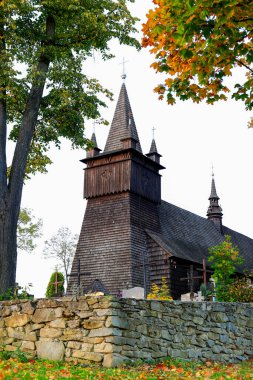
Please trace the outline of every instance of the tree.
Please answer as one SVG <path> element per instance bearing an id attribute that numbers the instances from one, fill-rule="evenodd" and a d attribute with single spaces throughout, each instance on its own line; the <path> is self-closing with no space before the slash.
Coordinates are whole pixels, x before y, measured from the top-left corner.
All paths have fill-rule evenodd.
<path id="1" fill-rule="evenodd" d="M 144 47 L 151 46 L 151 53 L 155 55 L 155 62 L 151 65 L 156 71 L 165 73 L 167 77 L 164 83 L 157 86 L 155 90 L 162 100 L 166 94 L 168 104 L 174 104 L 177 97 L 182 100 L 191 99 L 197 103 L 204 99 L 210 104 L 220 100 L 226 100 L 229 89 L 224 82 L 226 77 L 232 75 L 232 68 L 237 67 L 246 68 L 246 77 L 244 82 L 235 84 L 232 94 L 232 98 L 244 101 L 247 110 L 251 110 L 253 106 L 253 31 L 252 23 L 253 13 L 252 0 L 207 0 L 203 1 L 193 0 L 152 0 L 156 6 L 155 10 L 150 10 L 147 16 L 147 21 L 143 26 L 144 37 L 143 42 Z M 250 124 L 253 128 L 253 119 Z"/>
<path id="2" fill-rule="evenodd" d="M 68 274 L 75 254 L 78 237 L 76 234 L 72 234 L 71 230 L 67 227 L 61 227 L 56 234 L 52 236 L 50 240 L 46 241 L 44 246 L 43 253 L 45 258 L 56 258 L 59 262 L 60 268 L 63 270 L 67 285 L 68 283 Z"/>
<path id="3" fill-rule="evenodd" d="M 211 264 L 211 268 L 215 271 L 212 276 L 215 281 L 215 289 L 216 297 L 218 301 L 234 301 L 231 299 L 230 288 L 233 282 L 233 276 L 235 275 L 237 267 L 242 264 L 244 260 L 239 254 L 238 247 L 234 246 L 231 241 L 231 237 L 227 234 L 224 241 L 214 247 L 211 247 L 209 250 L 210 256 L 209 254 L 208 260 Z"/>
<path id="4" fill-rule="evenodd" d="M 229 289 L 229 296 L 231 301 L 234 302 L 242 302 L 246 303 L 249 302 L 253 303 L 253 291 L 252 276 L 244 276 L 240 278 L 236 278 L 230 286 Z"/>
<path id="5" fill-rule="evenodd" d="M 62 137 L 69 139 L 74 147 L 85 147 L 88 143 L 84 136 L 84 118 L 96 118 L 100 116 L 99 107 L 106 105 L 100 96 L 110 97 L 110 93 L 101 87 L 95 79 L 89 78 L 82 71 L 84 61 L 95 51 L 100 52 L 104 60 L 111 57 L 108 44 L 112 38 L 118 39 L 120 43 L 139 47 L 138 43 L 130 34 L 135 31 L 134 25 L 136 20 L 127 9 L 127 0 L 9 0 L 0 2 L 0 293 L 15 285 L 17 251 L 16 233 L 23 186 L 25 176 L 40 171 L 45 173 L 47 164 L 51 162 L 46 153 L 52 143 L 59 147 Z M 7 169 L 6 150 L 8 136 L 16 144 L 11 165 Z"/>
<path id="6" fill-rule="evenodd" d="M 35 220 L 31 210 L 27 208 L 23 208 L 20 210 L 17 228 L 17 248 L 30 253 L 35 249 L 36 245 L 34 239 L 41 237 L 42 235 L 41 229 L 43 224 L 42 219 Z"/>
<path id="7" fill-rule="evenodd" d="M 58 297 L 63 295 L 64 293 L 64 277 L 62 273 L 58 272 L 57 268 L 56 271 L 51 275 L 50 280 L 47 287 L 46 293 L 46 297 L 50 298 L 51 297 L 58 296 Z"/>

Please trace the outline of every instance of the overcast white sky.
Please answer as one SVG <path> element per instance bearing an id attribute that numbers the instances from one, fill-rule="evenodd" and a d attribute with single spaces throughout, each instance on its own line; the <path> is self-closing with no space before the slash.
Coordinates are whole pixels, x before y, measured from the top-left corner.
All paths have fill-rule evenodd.
<path id="1" fill-rule="evenodd" d="M 152 138 L 152 128 L 155 127 L 155 138 L 158 150 L 162 156 L 161 163 L 167 168 L 162 173 L 162 195 L 163 199 L 197 214 L 206 217 L 211 185 L 211 167 L 213 163 L 217 191 L 224 214 L 223 223 L 227 226 L 253 238 L 253 204 L 252 200 L 253 188 L 252 168 L 253 162 L 253 130 L 246 127 L 251 114 L 245 111 L 243 103 L 233 101 L 221 102 L 213 106 L 202 104 L 194 104 L 190 101 L 178 103 L 174 106 L 169 106 L 164 102 L 158 101 L 157 95 L 153 93 L 153 88 L 162 81 L 162 77 L 149 67 L 153 58 L 146 49 L 138 53 L 132 48 L 119 46 L 112 42 L 112 48 L 115 58 L 105 63 L 98 56 L 84 63 L 84 70 L 91 76 L 98 78 L 102 84 L 115 94 L 114 100 L 101 115 L 111 122 L 121 84 L 122 65 L 120 63 L 123 57 L 128 61 L 126 68 L 127 76 L 126 85 L 143 152 L 148 153 Z M 18 259 L 17 280 L 22 285 L 33 283 L 32 293 L 37 297 L 44 296 L 49 277 L 54 268 L 55 261 L 41 258 L 43 241 L 49 238 L 62 226 L 68 226 L 74 233 L 79 233 L 85 209 L 86 202 L 82 199 L 83 183 L 83 164 L 78 161 L 85 157 L 85 151 L 72 151 L 68 143 L 64 142 L 60 151 L 52 148 L 51 157 L 54 163 L 50 166 L 47 175 L 36 174 L 24 187 L 22 206 L 31 208 L 36 216 L 42 218 L 44 223 L 43 229 L 44 235 L 33 254 L 20 253 Z M 131 4 L 132 13 L 144 20 L 148 9 L 152 7 L 152 0 L 136 0 L 136 4 Z M 99 126 L 96 130 L 98 146 L 103 150 L 109 127 Z M 92 135 L 92 121 L 87 121 L 87 138 Z M 241 71 L 237 71 L 231 81 L 244 75 Z"/>

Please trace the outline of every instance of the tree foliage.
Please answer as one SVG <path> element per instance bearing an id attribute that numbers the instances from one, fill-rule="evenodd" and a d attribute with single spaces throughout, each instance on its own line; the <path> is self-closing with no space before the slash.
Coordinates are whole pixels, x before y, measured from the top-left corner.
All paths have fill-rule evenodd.
<path id="1" fill-rule="evenodd" d="M 236 278 L 229 287 L 228 291 L 230 299 L 233 302 L 245 302 L 243 303 L 253 302 L 253 289 L 252 276 L 244 276 L 240 278 Z"/>
<path id="2" fill-rule="evenodd" d="M 46 293 L 46 297 L 48 298 L 56 296 L 62 296 L 64 293 L 64 275 L 56 270 L 51 276 L 47 287 Z"/>
<path id="3" fill-rule="evenodd" d="M 151 53 L 155 55 L 155 61 L 151 66 L 158 72 L 165 73 L 167 77 L 164 83 L 157 86 L 155 90 L 161 99 L 166 95 L 168 104 L 174 104 L 177 97 L 181 100 L 191 99 L 197 103 L 205 99 L 207 103 L 212 104 L 219 100 L 226 100 L 229 89 L 224 81 L 226 77 L 232 75 L 232 68 L 237 67 L 246 69 L 245 82 L 235 84 L 232 94 L 232 98 L 244 101 L 247 110 L 251 110 L 253 106 L 253 7 L 252 0 L 207 0 L 203 1 L 195 0 L 153 0 L 155 8 L 149 11 L 146 22 L 143 26 L 144 37 L 143 42 L 144 47 L 151 47 Z"/>
<path id="4" fill-rule="evenodd" d="M 231 237 L 227 234 L 224 241 L 214 247 L 211 247 L 209 250 L 210 256 L 209 254 L 208 260 L 211 264 L 211 268 L 212 268 L 214 272 L 212 276 L 215 281 L 215 289 L 216 297 L 218 301 L 232 301 L 230 291 L 230 287 L 234 280 L 233 278 L 239 265 L 243 264 L 243 258 L 239 254 L 238 247 L 234 246 L 231 241 Z"/>
<path id="5" fill-rule="evenodd" d="M 36 247 L 35 241 L 34 240 L 42 236 L 42 231 L 41 231 L 43 223 L 41 219 L 35 220 L 35 218 L 32 214 L 32 210 L 27 208 L 23 208 L 20 210 L 17 231 L 17 245 L 18 249 L 29 253 L 33 251 Z"/>
<path id="6" fill-rule="evenodd" d="M 159 287 L 156 283 L 152 283 L 151 288 L 151 292 L 147 295 L 147 299 L 167 300 L 170 301 L 174 299 L 170 296 L 170 292 L 169 287 L 167 281 L 167 279 L 164 275 L 161 280 L 161 286 Z"/>
<path id="7" fill-rule="evenodd" d="M 132 17 L 127 8 L 128 0 L 9 0 L 0 2 L 0 292 L 15 285 L 16 262 L 17 254 L 16 233 L 23 186 L 25 177 L 38 171 L 45 172 L 47 164 L 51 162 L 47 154 L 49 147 L 53 144 L 60 148 L 62 138 L 70 139 L 73 147 L 86 147 L 89 143 L 84 134 L 84 124 L 86 118 L 97 119 L 100 115 L 101 107 L 105 106 L 105 96 L 111 97 L 110 92 L 102 87 L 97 80 L 85 75 L 85 60 L 95 52 L 99 52 L 104 60 L 110 58 L 109 41 L 116 38 L 120 43 L 140 47 L 132 35 L 135 30 L 136 18 Z M 7 167 L 6 145 L 8 137 L 16 144 L 11 165 Z"/>
<path id="8" fill-rule="evenodd" d="M 95 51 L 100 51 L 104 60 L 111 57 L 108 48 L 108 42 L 114 37 L 119 39 L 121 43 L 137 46 L 137 42 L 130 36 L 135 20 L 127 10 L 125 0 L 114 1 L 106 0 L 10 0 L 1 3 L 0 11 L 3 30 L 2 37 L 3 41 L 0 59 L 1 75 L 3 79 L 1 98 L 6 101 L 8 121 L 13 127 L 10 133 L 10 138 L 15 142 L 18 138 L 24 115 L 33 86 L 42 84 L 45 79 L 38 64 L 41 60 L 49 63 L 45 86 L 31 145 L 26 169 L 27 173 L 33 173 L 37 170 L 44 170 L 46 164 L 51 162 L 45 154 L 51 142 L 59 146 L 61 137 L 69 138 L 74 147 L 84 147 L 88 141 L 84 136 L 84 118 L 99 118 L 99 107 L 106 104 L 98 98 L 97 93 L 103 93 L 110 97 L 110 93 L 99 84 L 97 80 L 86 76 L 82 70 L 84 61 Z"/>
<path id="9" fill-rule="evenodd" d="M 54 258 L 58 260 L 59 266 L 63 271 L 66 282 L 68 285 L 68 276 L 74 256 L 76 249 L 77 242 L 78 238 L 78 235 L 72 234 L 71 230 L 67 227 L 61 227 L 56 234 L 52 236 L 49 240 L 45 241 L 45 245 L 43 250 L 44 258 Z"/>

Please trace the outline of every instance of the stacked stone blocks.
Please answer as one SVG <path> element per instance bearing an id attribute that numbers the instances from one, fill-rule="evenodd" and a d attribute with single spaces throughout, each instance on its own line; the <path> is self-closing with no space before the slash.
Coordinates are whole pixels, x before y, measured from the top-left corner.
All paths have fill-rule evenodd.
<path id="1" fill-rule="evenodd" d="M 191 302 L 120 299 L 112 297 L 87 297 L 78 298 L 66 297 L 59 299 L 41 299 L 33 301 L 21 300 L 0 302 L 0 339 L 1 349 L 12 351 L 18 348 L 36 357 L 57 360 L 76 361 L 88 364 L 95 363 L 108 367 L 119 365 L 126 361 L 141 359 L 160 359 L 168 356 L 181 358 L 202 360 L 211 359 L 219 361 L 232 362 L 247 359 L 253 355 L 253 304 L 231 303 Z"/>

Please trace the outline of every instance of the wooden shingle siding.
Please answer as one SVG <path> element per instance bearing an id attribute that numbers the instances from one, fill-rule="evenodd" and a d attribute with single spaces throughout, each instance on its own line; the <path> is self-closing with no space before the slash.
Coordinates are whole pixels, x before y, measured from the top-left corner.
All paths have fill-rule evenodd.
<path id="1" fill-rule="evenodd" d="M 81 277 L 82 287 L 88 287 L 93 281 L 97 279 L 101 281 L 111 294 L 116 294 L 121 289 L 127 285 L 131 286 L 131 258 L 129 254 L 131 247 L 129 219 L 130 221 L 129 198 L 128 193 L 123 193 L 119 195 L 111 195 L 88 200 L 87 206 L 80 235 L 76 253 L 71 273 L 76 273 L 77 269 L 77 260 L 81 259 L 81 271 L 91 272 L 90 276 Z M 68 291 L 69 293 L 77 280 L 71 276 Z"/>
<path id="2" fill-rule="evenodd" d="M 149 254 L 148 250 L 146 229 L 151 229 L 159 232 L 160 228 L 159 219 L 156 204 L 138 195 L 132 194 L 130 198 L 131 204 L 131 211 L 130 215 L 131 233 L 131 253 L 133 264 L 132 270 L 133 286 L 144 286 L 143 260 L 146 265 L 147 281 L 148 279 L 149 265 L 148 267 L 149 260 Z"/>
<path id="3" fill-rule="evenodd" d="M 162 277 L 166 277 L 168 285 L 171 290 L 171 280 L 170 265 L 170 261 L 168 260 L 166 252 L 155 242 L 149 237 L 148 236 L 148 241 L 149 263 L 149 284 L 156 283 L 159 287 L 161 284 Z"/>
<path id="4" fill-rule="evenodd" d="M 87 288 L 96 278 L 101 281 L 111 294 L 116 294 L 124 288 L 135 286 L 144 286 L 143 257 L 148 258 L 146 228 L 151 229 L 159 230 L 159 223 L 157 209 L 155 203 L 149 201 L 137 195 L 125 191 L 124 193 L 89 199 L 86 210 L 75 257 L 72 269 L 72 273 L 76 273 L 77 269 L 77 260 L 80 259 L 81 271 L 91 272 L 90 276 L 81 277 L 82 288 Z M 68 292 L 74 287 L 76 282 L 75 278 L 70 277 Z"/>
<path id="5" fill-rule="evenodd" d="M 143 197 L 160 204 L 161 198 L 161 177 L 158 172 L 151 169 L 136 161 L 132 161 L 131 170 L 131 191 L 142 196 Z"/>

